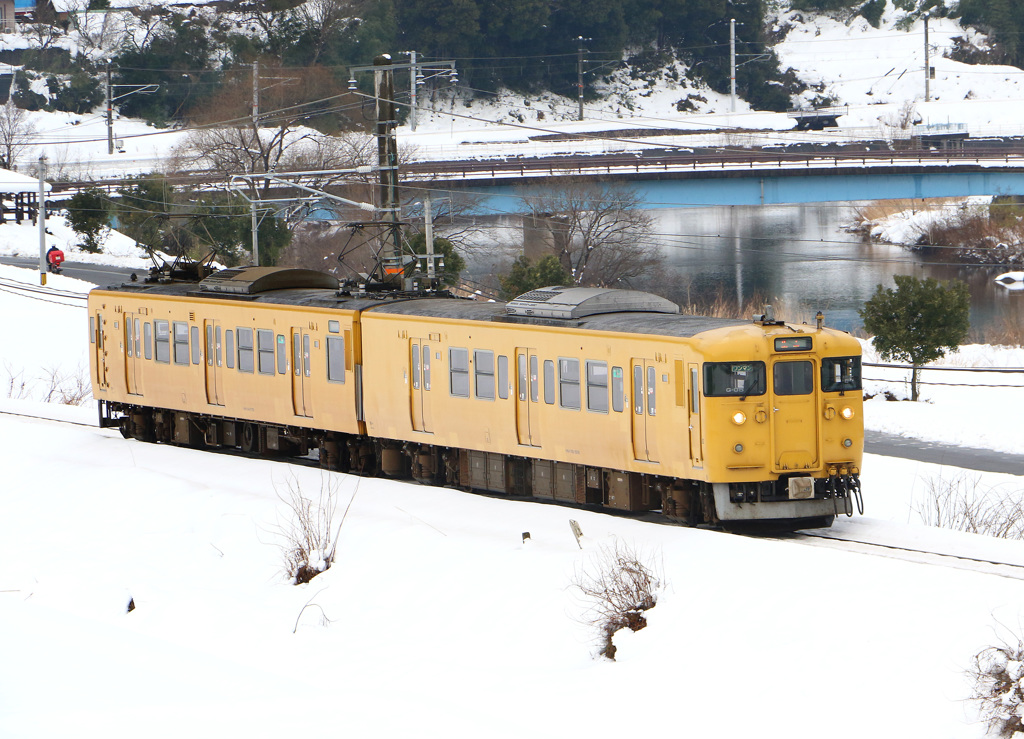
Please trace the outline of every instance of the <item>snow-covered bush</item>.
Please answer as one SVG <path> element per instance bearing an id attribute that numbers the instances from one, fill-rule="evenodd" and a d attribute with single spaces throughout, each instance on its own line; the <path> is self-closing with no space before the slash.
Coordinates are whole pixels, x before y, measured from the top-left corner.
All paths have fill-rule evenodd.
<path id="1" fill-rule="evenodd" d="M 613 661 L 617 650 L 611 639 L 617 631 L 627 628 L 635 632 L 646 627 L 647 621 L 644 612 L 654 607 L 663 584 L 659 568 L 643 561 L 642 556 L 632 546 L 616 541 L 614 545 L 602 547 L 588 568 L 579 568 L 571 584 L 580 591 L 589 604 L 582 619 L 597 628 L 600 635 L 600 654 Z"/>
<path id="2" fill-rule="evenodd" d="M 972 699 L 979 705 L 979 711 L 991 734 L 1000 737 L 1019 737 L 1024 728 L 1024 643 L 1018 637 L 1002 644 L 985 648 L 975 655 L 969 673 L 974 682 Z"/>
<path id="3" fill-rule="evenodd" d="M 325 472 L 322 477 L 319 493 L 314 499 L 304 495 L 297 479 L 293 475 L 286 480 L 284 493 L 276 486 L 278 498 L 289 508 L 290 519 L 278 525 L 278 531 L 283 540 L 282 548 L 284 553 L 286 574 L 296 585 L 308 582 L 333 564 L 341 525 L 334 523 L 338 502 L 338 484 L 330 474 Z"/>

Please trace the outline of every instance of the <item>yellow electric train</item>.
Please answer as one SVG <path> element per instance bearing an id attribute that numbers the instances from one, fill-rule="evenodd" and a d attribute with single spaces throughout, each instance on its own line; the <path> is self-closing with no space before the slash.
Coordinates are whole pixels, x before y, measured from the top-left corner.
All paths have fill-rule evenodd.
<path id="1" fill-rule="evenodd" d="M 330 275 L 303 269 L 244 268 L 218 271 L 200 282 L 157 280 L 92 290 L 89 297 L 91 374 L 102 426 L 119 428 L 125 437 L 200 447 L 232 447 L 259 454 L 306 455 L 317 449 L 322 465 L 338 470 L 412 478 L 422 482 L 635 511 L 654 510 L 691 523 L 783 522 L 800 526 L 822 526 L 859 505 L 863 437 L 860 344 L 846 333 L 817 325 L 787 324 L 768 314 L 746 321 L 680 315 L 675 304 L 646 292 L 554 286 L 527 293 L 506 304 L 426 295 L 345 291 Z"/>

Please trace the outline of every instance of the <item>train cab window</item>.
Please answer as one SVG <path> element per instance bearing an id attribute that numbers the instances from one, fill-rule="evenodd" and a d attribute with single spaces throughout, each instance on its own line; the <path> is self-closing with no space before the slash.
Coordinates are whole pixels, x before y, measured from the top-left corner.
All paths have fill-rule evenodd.
<path id="1" fill-rule="evenodd" d="M 449 355 L 450 377 L 450 392 L 452 396 L 463 397 L 469 397 L 470 391 L 469 370 L 468 349 L 462 348 L 449 348 Z"/>
<path id="2" fill-rule="evenodd" d="M 504 355 L 499 355 L 497 359 L 497 385 L 498 397 L 502 399 L 507 399 L 509 395 L 508 357 Z"/>
<path id="3" fill-rule="evenodd" d="M 260 374 L 275 374 L 274 332 L 270 330 L 257 329 L 256 335 L 257 341 L 256 352 L 257 350 L 257 369 Z"/>
<path id="4" fill-rule="evenodd" d="M 824 392 L 856 391 L 861 389 L 861 357 L 851 357 L 823 358 L 821 367 L 822 381 L 821 385 Z"/>
<path id="5" fill-rule="evenodd" d="M 157 320 L 154 322 L 155 342 L 155 361 L 163 363 L 170 363 L 170 335 L 169 322 L 165 320 Z"/>
<path id="6" fill-rule="evenodd" d="M 254 373 L 254 355 L 253 330 L 249 328 L 237 328 L 237 334 L 238 356 L 238 368 L 239 372 Z"/>
<path id="7" fill-rule="evenodd" d="M 544 360 L 544 402 L 547 404 L 554 404 L 555 400 L 555 383 L 554 362 L 551 360 Z"/>
<path id="8" fill-rule="evenodd" d="M 345 383 L 345 348 L 344 341 L 341 337 L 327 336 L 327 373 L 329 382 L 334 382 Z M 415 346 L 414 348 L 414 356 L 416 355 Z"/>
<path id="9" fill-rule="evenodd" d="M 577 410 L 581 409 L 580 363 L 579 359 L 571 359 L 559 358 L 559 391 L 560 407 L 568 409 Z"/>
<path id="10" fill-rule="evenodd" d="M 486 350 L 474 350 L 474 357 L 475 398 L 495 400 L 495 379 L 494 352 Z"/>
<path id="11" fill-rule="evenodd" d="M 234 332 L 231 330 L 225 330 L 225 352 L 226 366 L 229 368 L 234 368 L 235 364 L 234 353 Z"/>
<path id="12" fill-rule="evenodd" d="M 287 357 L 286 340 L 284 335 L 277 335 L 276 349 L 277 361 L 277 368 L 278 374 L 287 374 Z"/>
<path id="13" fill-rule="evenodd" d="M 713 362 L 704 364 L 704 393 L 706 397 L 739 397 L 743 399 L 749 396 L 760 396 L 766 393 L 766 370 L 763 362 Z"/>
<path id="14" fill-rule="evenodd" d="M 612 394 L 612 409 L 616 412 L 621 413 L 624 408 L 624 375 L 622 367 L 612 367 L 612 374 L 611 390 Z"/>
<path id="15" fill-rule="evenodd" d="M 182 322 L 173 322 L 173 355 L 175 364 L 183 365 L 187 365 L 189 361 L 188 324 Z"/>
<path id="16" fill-rule="evenodd" d="M 773 390 L 776 395 L 807 395 L 813 392 L 814 388 L 813 375 L 813 364 L 809 361 L 793 361 L 791 362 L 776 362 L 773 369 Z"/>
<path id="17" fill-rule="evenodd" d="M 144 352 L 145 359 L 149 360 L 152 359 L 153 354 L 152 349 L 152 324 L 148 321 L 143 324 Z"/>
<path id="18" fill-rule="evenodd" d="M 191 352 L 192 364 L 200 364 L 201 360 L 201 351 L 200 334 L 198 326 L 190 326 Z"/>
<path id="19" fill-rule="evenodd" d="M 587 409 L 590 411 L 608 413 L 608 371 L 607 362 L 586 361 Z"/>

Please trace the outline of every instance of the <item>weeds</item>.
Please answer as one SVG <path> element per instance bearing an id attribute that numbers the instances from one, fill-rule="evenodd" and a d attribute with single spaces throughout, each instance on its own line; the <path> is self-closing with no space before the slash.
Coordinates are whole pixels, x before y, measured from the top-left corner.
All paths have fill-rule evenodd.
<path id="1" fill-rule="evenodd" d="M 1016 540 L 1024 539 L 1024 502 L 1020 491 L 1001 493 L 993 489 L 979 490 L 980 478 L 963 473 L 951 479 L 929 478 L 926 482 L 925 502 L 913 508 L 926 525 L 1000 538 Z"/>
<path id="2" fill-rule="evenodd" d="M 589 605 L 582 620 L 598 629 L 600 636 L 600 654 L 613 661 L 617 650 L 612 641 L 614 634 L 625 627 L 637 632 L 647 626 L 647 620 L 643 612 L 655 607 L 662 580 L 659 569 L 641 561 L 640 555 L 630 546 L 617 541 L 614 545 L 602 547 L 590 569 L 578 569 L 571 584 L 583 594 Z"/>
<path id="3" fill-rule="evenodd" d="M 974 655 L 972 667 L 967 671 L 974 683 L 972 700 L 977 703 L 982 718 L 987 724 L 989 733 L 1001 737 L 1013 737 L 1024 728 L 1024 644 L 1019 637 L 1011 635 L 1011 639 L 1003 639 L 999 645 L 987 647 Z"/>
<path id="4" fill-rule="evenodd" d="M 278 497 L 289 509 L 291 514 L 290 520 L 278 526 L 279 533 L 284 540 L 285 572 L 295 584 L 307 583 L 334 563 L 338 538 L 344 518 L 335 526 L 335 518 L 338 502 L 338 484 L 334 476 L 324 472 L 321 477 L 320 491 L 315 498 L 305 497 L 297 478 L 290 474 L 283 492 L 275 485 Z M 358 483 L 352 498 L 358 490 Z"/>

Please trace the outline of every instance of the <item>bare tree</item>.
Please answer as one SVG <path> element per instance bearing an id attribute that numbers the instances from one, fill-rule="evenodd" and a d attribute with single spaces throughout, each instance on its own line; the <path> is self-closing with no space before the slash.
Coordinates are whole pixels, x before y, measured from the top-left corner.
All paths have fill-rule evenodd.
<path id="1" fill-rule="evenodd" d="M 36 126 L 30 119 L 26 110 L 19 108 L 9 99 L 7 103 L 0 108 L 0 167 L 10 170 L 14 170 L 18 158 L 31 143 L 32 138 L 36 132 Z"/>
<path id="2" fill-rule="evenodd" d="M 654 238 L 654 220 L 643 208 L 643 200 L 635 190 L 627 186 L 566 178 L 540 187 L 522 191 L 520 196 L 534 225 L 549 236 L 547 250 L 557 255 L 576 285 L 607 286 L 622 284 L 653 271 L 660 262 L 659 248 Z"/>
<path id="3" fill-rule="evenodd" d="M 313 52 L 308 64 L 316 64 L 329 41 L 340 34 L 353 20 L 356 15 L 351 4 L 348 0 L 306 0 L 297 10 L 299 19 L 310 31 L 309 37 L 313 47 Z"/>

